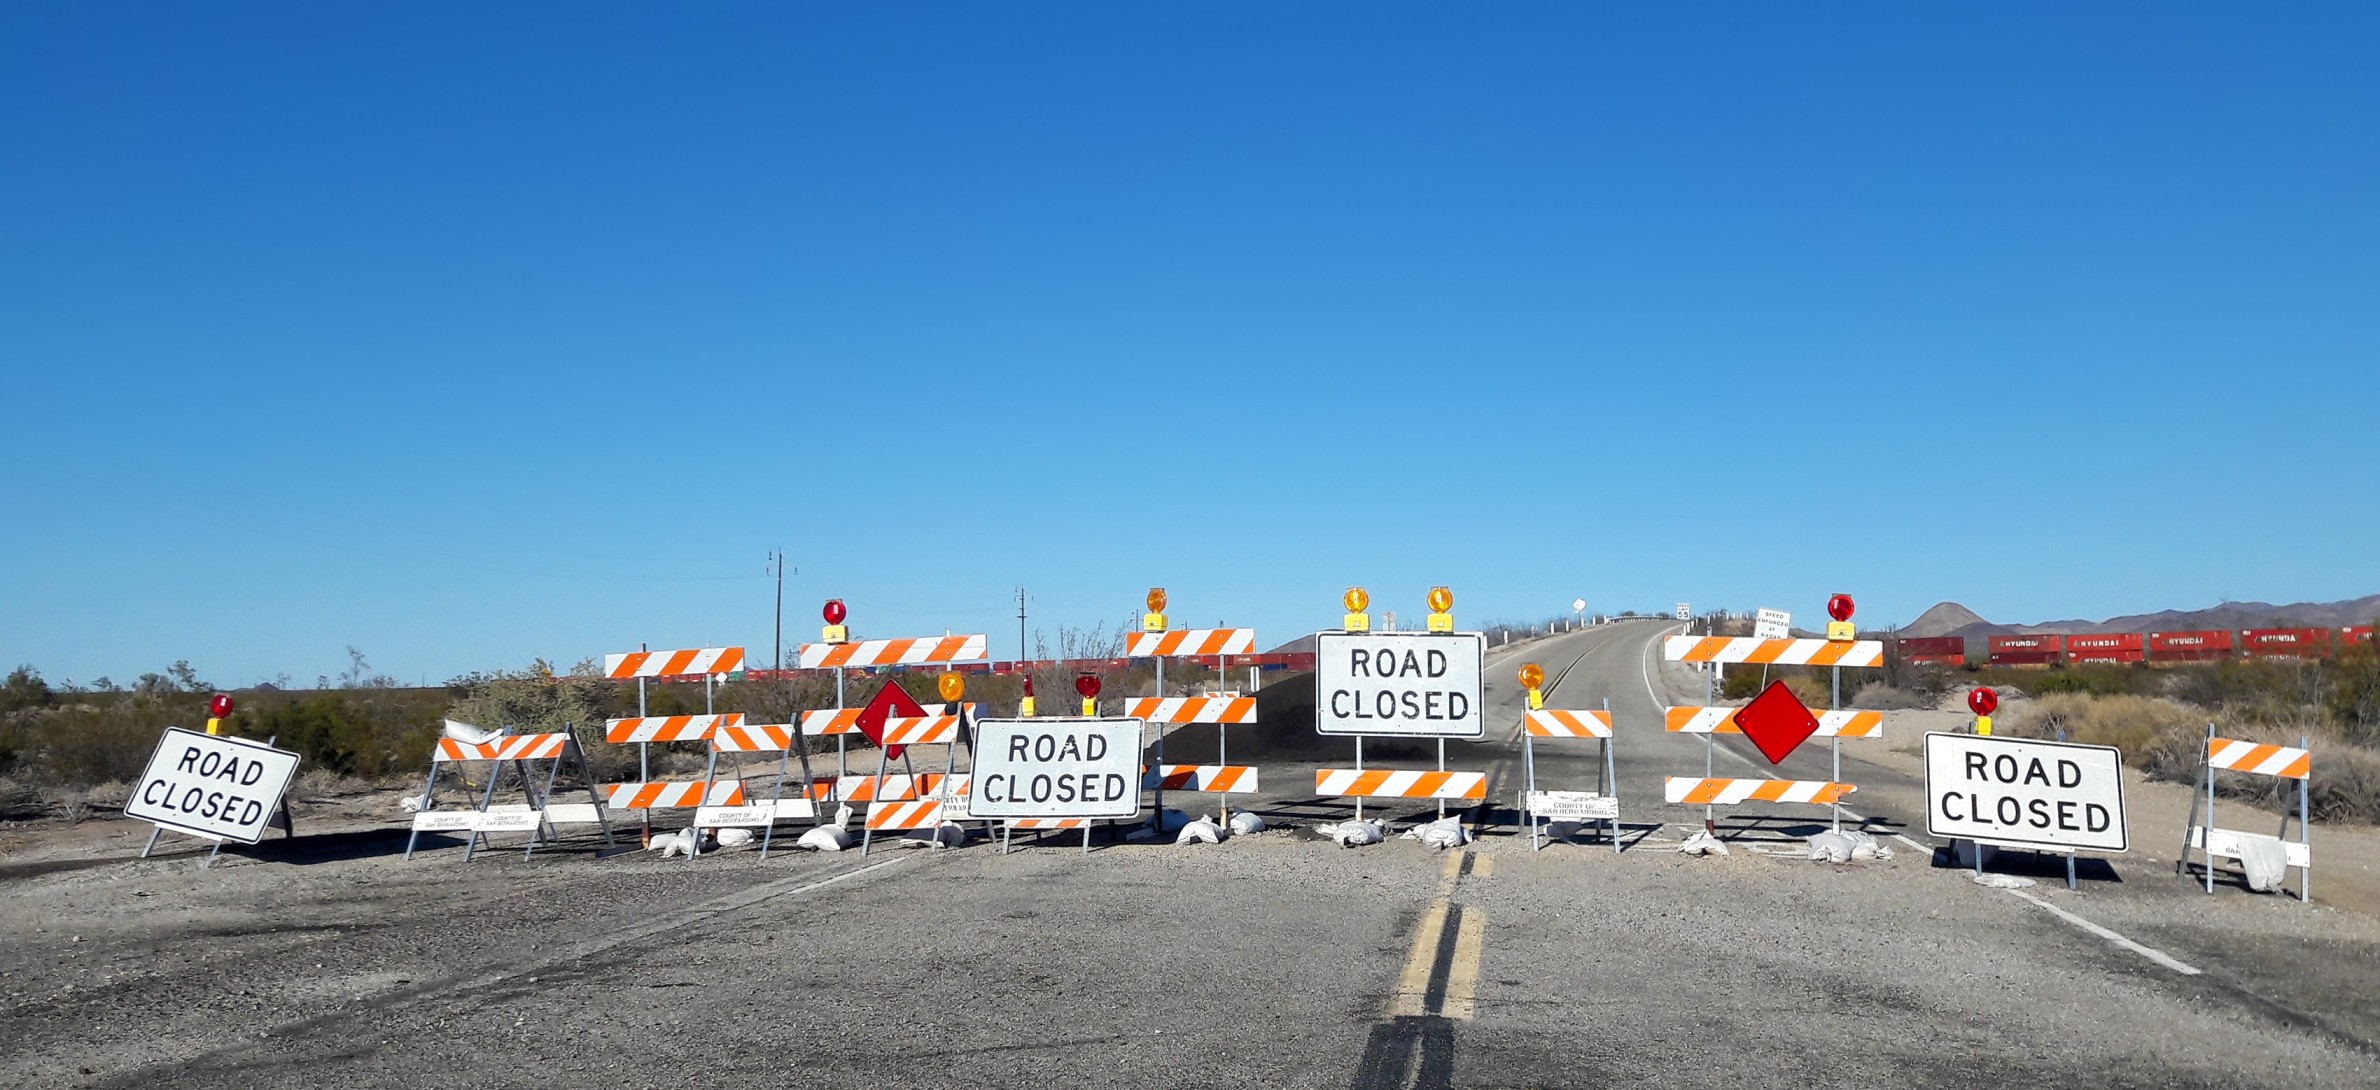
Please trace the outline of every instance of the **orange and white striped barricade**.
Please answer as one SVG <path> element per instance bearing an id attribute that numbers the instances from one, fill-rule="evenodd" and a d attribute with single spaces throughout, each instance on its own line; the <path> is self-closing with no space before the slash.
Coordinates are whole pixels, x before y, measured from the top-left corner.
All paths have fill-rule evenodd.
<path id="1" fill-rule="evenodd" d="M 2284 811 L 2276 837 L 2286 854 L 2286 867 L 2298 868 L 2300 902 L 2310 901 L 2310 740 L 2302 735 L 2296 748 L 2219 737 L 2210 722 L 2202 763 L 2203 799 L 2195 794 L 2177 874 L 2186 874 L 2189 850 L 2198 849 L 2204 857 L 2204 889 L 2212 894 L 2217 858 L 2241 859 L 2247 843 L 2261 835 L 2219 828 L 2215 816 L 2215 774 L 2219 770 L 2297 780 L 2299 839 L 2286 840 L 2291 817 Z M 2203 825 L 2197 820 L 2202 801 L 2207 815 Z"/>
<path id="2" fill-rule="evenodd" d="M 947 821 L 969 820 L 956 814 L 946 818 L 942 802 L 966 795 L 969 778 L 956 772 L 955 756 L 961 744 L 972 744 L 971 736 L 961 728 L 968 704 L 941 713 L 887 718 L 880 737 L 877 773 L 872 777 L 850 777 L 839 774 L 830 787 L 830 798 L 845 802 L 864 801 L 870 804 L 863 825 L 862 855 L 869 853 L 874 832 L 938 828 Z M 894 746 L 908 747 L 922 745 L 945 746 L 945 769 L 941 775 L 911 773 L 905 776 L 888 774 L 889 751 Z M 865 783 L 846 783 L 855 779 Z"/>
<path id="3" fill-rule="evenodd" d="M 1082 851 L 1089 852 L 1092 820 L 1137 820 L 1142 803 L 1141 743 L 1148 725 L 1137 717 L 1055 716 L 979 720 L 971 794 L 960 803 L 973 818 L 1001 820 L 1001 853 L 1009 851 L 1015 831 L 1082 830 Z"/>
<path id="4" fill-rule="evenodd" d="M 1361 817 L 1363 799 L 1405 799 L 1436 800 L 1442 809 L 1448 800 L 1475 804 L 1485 801 L 1486 774 L 1481 772 L 1375 769 L 1359 769 L 1318 769 L 1315 773 L 1315 790 L 1318 795 L 1354 798 L 1357 802 L 1357 818 Z"/>
<path id="5" fill-rule="evenodd" d="M 1854 785 L 1839 782 L 1705 777 L 1672 777 L 1664 779 L 1665 800 L 1674 805 L 1731 805 L 1755 801 L 1832 805 L 1844 795 L 1856 790 Z"/>
<path id="6" fill-rule="evenodd" d="M 1883 738 L 1883 712 L 1842 708 L 1812 712 L 1819 726 L 1812 736 L 1830 740 L 1833 763 L 1832 780 L 1841 781 L 1840 738 Z M 1743 734 L 1735 719 L 1738 708 L 1725 706 L 1672 706 L 1665 711 L 1665 727 L 1668 732 L 1702 735 L 1709 747 L 1717 734 Z M 1833 824 L 1836 831 L 1841 829 L 1840 805 L 1833 804 Z M 1712 774 L 1711 755 L 1706 752 L 1706 778 Z"/>
<path id="7" fill-rule="evenodd" d="M 865 709 L 856 707 L 805 711 L 798 717 L 802 733 L 810 737 L 827 736 L 835 738 L 837 745 L 837 779 L 848 776 L 847 745 L 851 738 L 862 734 L 857 722 Z M 919 716 L 888 716 L 885 722 L 886 745 L 933 744 L 929 742 L 912 743 L 909 739 L 924 737 L 940 737 L 958 727 L 959 713 L 948 709 Z"/>
<path id="8" fill-rule="evenodd" d="M 1229 820 L 1228 795 L 1235 793 L 1255 793 L 1259 785 L 1258 769 L 1253 766 L 1233 766 L 1228 763 L 1228 727 L 1256 722 L 1256 699 L 1232 691 L 1203 696 L 1132 698 L 1126 702 L 1126 716 L 1157 725 L 1158 735 L 1155 752 L 1159 761 L 1144 771 L 1142 787 L 1155 792 L 1155 804 L 1161 820 L 1164 790 L 1223 793 L 1221 820 Z M 1162 762 L 1163 740 L 1168 725 L 1213 724 L 1217 729 L 1218 757 L 1215 765 L 1166 764 Z M 1186 635 L 1190 633 L 1157 633 L 1144 635 Z M 1157 664 L 1161 674 L 1163 660 Z"/>
<path id="9" fill-rule="evenodd" d="M 735 779 L 743 780 L 742 754 L 750 753 L 776 753 L 781 759 L 771 799 L 742 807 L 708 807 L 697 810 L 696 825 L 704 828 L 763 827 L 761 858 L 766 859 L 773 843 L 773 831 L 779 819 L 807 817 L 816 825 L 820 810 L 804 788 L 794 800 L 784 798 L 784 788 L 789 772 L 789 760 L 798 755 L 803 773 L 801 784 L 808 785 L 813 779 L 805 733 L 797 724 L 741 724 L 718 727 L 709 738 L 712 751 L 706 779 L 715 781 L 720 753 L 730 754 L 735 766 Z"/>
<path id="10" fill-rule="evenodd" d="M 854 795 L 864 796 L 870 804 L 863 822 L 863 857 L 871 849 L 873 833 L 937 829 L 944 824 L 972 820 L 965 810 L 965 797 L 970 789 L 971 775 L 963 773 L 925 774 L 911 775 L 883 775 L 851 778 L 870 782 L 856 789 Z"/>
<path id="11" fill-rule="evenodd" d="M 1216 657 L 1216 680 L 1222 682 L 1228 655 L 1254 653 L 1256 638 L 1254 628 L 1216 628 L 1126 633 L 1125 657 L 1154 659 L 1156 698 L 1136 698 L 1129 702 L 1127 714 L 1157 726 L 1152 755 L 1159 768 L 1165 768 L 1164 741 L 1169 726 L 1207 722 L 1217 725 L 1218 764 L 1228 764 L 1227 737 L 1229 725 L 1255 722 L 1255 699 L 1232 694 L 1193 698 L 1165 698 L 1165 661 L 1172 657 Z M 1154 787 L 1154 816 L 1149 829 L 1160 832 L 1163 820 L 1164 777 L 1161 773 Z M 1228 817 L 1227 798 L 1222 815 Z"/>
<path id="12" fill-rule="evenodd" d="M 1876 640 L 1845 639 L 1736 637 L 1677 635 L 1663 639 L 1663 657 L 1668 661 L 1711 664 L 1713 673 L 1706 676 L 1706 705 L 1715 701 L 1718 670 L 1727 664 L 1823 666 L 1831 668 L 1831 710 L 1812 712 L 1821 722 L 1817 736 L 1829 739 L 1832 764 L 1831 781 L 1800 781 L 1833 783 L 1841 780 L 1840 739 L 1844 737 L 1873 737 L 1881 735 L 1881 713 L 1850 712 L 1847 718 L 1840 706 L 1842 668 L 1879 668 L 1884 664 L 1883 643 Z M 1705 707 L 1668 708 L 1668 729 L 1674 732 L 1703 734 L 1706 744 L 1705 781 L 1715 780 L 1715 734 L 1742 732 L 1728 727 L 1736 709 Z M 1839 833 L 1843 819 L 1840 806 L 1830 802 L 1832 826 Z M 1714 810 L 1705 804 L 1705 831 L 1714 830 Z"/>
<path id="13" fill-rule="evenodd" d="M 837 776 L 848 775 L 847 756 L 848 735 L 857 733 L 856 716 L 861 709 L 845 708 L 845 671 L 850 668 L 868 669 L 898 666 L 935 666 L 988 660 L 988 636 L 980 634 L 865 640 L 836 643 L 804 643 L 797 648 L 797 665 L 804 669 L 832 669 L 836 686 L 836 708 L 827 713 L 804 713 L 803 722 L 807 726 L 812 715 L 850 715 L 839 730 L 819 731 L 837 736 Z"/>
<path id="14" fill-rule="evenodd" d="M 630 783 L 606 785 L 607 805 L 616 810 L 644 810 L 645 828 L 650 829 L 650 809 L 693 809 L 699 814 L 704 807 L 744 807 L 748 803 L 740 781 L 718 781 L 715 777 L 715 755 L 703 781 L 652 781 L 644 748 L 655 742 L 710 742 L 718 730 L 744 727 L 743 713 L 708 713 L 699 715 L 643 716 L 607 720 L 606 738 L 610 743 L 640 745 L 640 780 Z"/>
<path id="15" fill-rule="evenodd" d="M 637 721 L 643 723 L 648 715 L 648 682 L 655 677 L 699 676 L 703 677 L 706 714 L 714 713 L 715 685 L 721 677 L 744 670 L 745 652 L 742 647 L 701 648 L 663 651 L 653 651 L 641 645 L 638 651 L 605 655 L 605 677 L 617 680 L 634 679 L 637 685 Z M 707 740 L 707 732 L 700 737 L 666 738 L 649 735 L 627 738 L 609 738 L 613 745 L 633 740 L 639 747 L 639 781 L 650 781 L 649 746 L 652 741 Z M 650 820 L 647 814 L 644 829 L 649 840 Z"/>
<path id="16" fill-rule="evenodd" d="M 1529 825 L 1533 850 L 1543 848 L 1543 821 L 1562 820 L 1581 822 L 1594 821 L 1604 824 L 1616 854 L 1619 850 L 1617 781 L 1612 744 L 1612 723 L 1607 701 L 1602 710 L 1537 709 L 1525 712 L 1523 731 L 1526 786 L 1519 808 Z M 1537 786 L 1533 749 L 1538 738 L 1593 738 L 1599 740 L 1601 761 L 1596 792 L 1542 791 Z"/>
<path id="17" fill-rule="evenodd" d="M 500 736 L 484 743 L 470 743 L 443 736 L 435 742 L 430 771 L 414 815 L 404 857 L 410 861 L 422 832 L 469 832 L 465 858 L 468 862 L 487 833 L 521 831 L 531 833 L 524 859 L 543 841 L 559 837 L 552 827 L 565 824 L 597 824 L 608 848 L 613 841 L 601 800 L 595 792 L 593 776 L 572 731 Z M 493 762 L 475 809 L 443 812 L 434 808 L 434 791 L 443 771 L 468 760 Z M 551 797 L 565 760 L 575 762 L 580 776 L 588 784 L 589 802 L 581 804 L 555 803 Z M 492 801 L 508 766 L 515 773 L 526 804 L 515 806 L 496 806 Z M 530 761 L 548 762 L 541 787 L 532 777 Z"/>

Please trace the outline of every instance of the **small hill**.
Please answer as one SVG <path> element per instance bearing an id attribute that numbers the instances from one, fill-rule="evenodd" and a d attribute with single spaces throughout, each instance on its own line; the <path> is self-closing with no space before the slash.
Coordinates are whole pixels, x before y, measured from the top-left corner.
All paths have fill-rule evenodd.
<path id="1" fill-rule="evenodd" d="M 1900 630 L 1900 636 L 1917 638 L 1967 634 L 1964 630 L 1979 625 L 1996 628 L 1978 614 L 1958 603 L 1945 601 L 1928 609 L 1915 620 Z"/>

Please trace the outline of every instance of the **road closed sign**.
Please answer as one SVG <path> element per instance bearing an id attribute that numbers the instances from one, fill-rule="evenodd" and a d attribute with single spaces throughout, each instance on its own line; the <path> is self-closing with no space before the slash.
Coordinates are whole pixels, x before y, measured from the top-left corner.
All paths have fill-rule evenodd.
<path id="1" fill-rule="evenodd" d="M 1926 735 L 1925 754 L 1929 833 L 1934 836 L 2054 850 L 2125 852 L 2128 848 L 2123 804 L 2121 754 L 2115 747 L 1938 732 Z"/>
<path id="2" fill-rule="evenodd" d="M 1481 633 L 1322 634 L 1316 636 L 1316 731 L 1326 735 L 1390 735 L 1466 738 L 1485 736 L 1482 680 L 1485 639 Z"/>
<path id="3" fill-rule="evenodd" d="M 300 760 L 299 755 L 249 740 L 168 727 L 123 812 L 125 816 L 201 837 L 252 844 L 260 841 L 271 824 Z"/>
<path id="4" fill-rule="evenodd" d="M 977 720 L 977 738 L 967 814 L 970 819 L 1038 817 L 1081 818 L 1130 818 L 1140 811 L 1141 738 L 1145 720 L 1133 718 L 1032 718 Z"/>

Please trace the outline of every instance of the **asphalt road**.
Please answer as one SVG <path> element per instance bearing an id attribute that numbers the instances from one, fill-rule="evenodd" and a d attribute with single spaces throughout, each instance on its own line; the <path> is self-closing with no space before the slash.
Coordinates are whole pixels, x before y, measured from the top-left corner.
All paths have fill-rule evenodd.
<path id="1" fill-rule="evenodd" d="M 1436 853 L 1411 840 L 1343 850 L 1295 827 L 1201 847 L 1124 843 L 1083 854 L 1066 838 L 999 855 L 990 846 L 823 856 L 726 852 L 691 862 L 579 849 L 463 859 L 451 846 L 400 863 L 393 832 L 324 837 L 201 872 L 190 855 L 0 872 L 0 1085 L 126 1087 L 703 1087 L 750 1085 L 1177 1087 L 1960 1086 L 2354 1086 L 2380 1085 L 2380 1011 L 2370 970 L 2380 933 L 2366 917 L 2267 897 L 2186 895 L 2169 873 L 2117 864 L 2072 893 L 2050 882 L 2018 893 L 1982 888 L 1904 841 L 1889 862 L 1829 866 L 1785 855 L 1823 811 L 1781 806 L 1744 829 L 1730 857 L 1692 858 L 1670 851 L 1701 814 L 1660 803 L 1660 777 L 1701 772 L 1705 744 L 1660 729 L 1662 670 L 1647 652 L 1661 625 L 1599 628 L 1492 654 L 1488 701 L 1511 724 L 1522 700 L 1511 670 L 1525 656 L 1562 672 L 1550 704 L 1614 710 L 1626 853 L 1576 841 L 1533 852 L 1499 812 L 1472 849 Z M 1908 829 L 1916 787 L 1854 760 L 1855 810 L 1885 834 Z M 1344 810 L 1302 791 L 1312 764 L 1267 764 L 1259 810 L 1296 827 Z M 1493 769 L 1500 800 L 1519 789 L 1518 750 L 1508 737 L 1450 747 L 1452 766 Z M 1542 786 L 1590 786 L 1594 743 L 1539 747 Z M 1825 774 L 1824 758 L 1796 757 L 1779 775 Z M 1759 775 L 1752 765 L 1720 755 L 1719 774 Z"/>

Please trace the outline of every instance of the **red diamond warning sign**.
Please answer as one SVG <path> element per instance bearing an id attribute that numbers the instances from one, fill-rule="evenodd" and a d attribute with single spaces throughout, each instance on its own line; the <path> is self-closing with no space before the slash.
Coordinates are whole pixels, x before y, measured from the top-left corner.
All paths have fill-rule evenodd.
<path id="1" fill-rule="evenodd" d="M 1748 704 L 1736 712 L 1733 718 L 1741 731 L 1772 764 L 1778 764 L 1818 729 L 1819 723 L 1814 714 L 1781 682 L 1773 682 Z"/>
<path id="2" fill-rule="evenodd" d="M 888 718 L 916 718 L 926 715 L 924 710 L 899 684 L 897 680 L 888 678 L 885 684 L 870 701 L 856 719 L 856 727 L 870 742 L 882 745 Z M 885 748 L 885 756 L 889 759 L 899 759 L 907 747 L 897 745 Z"/>

